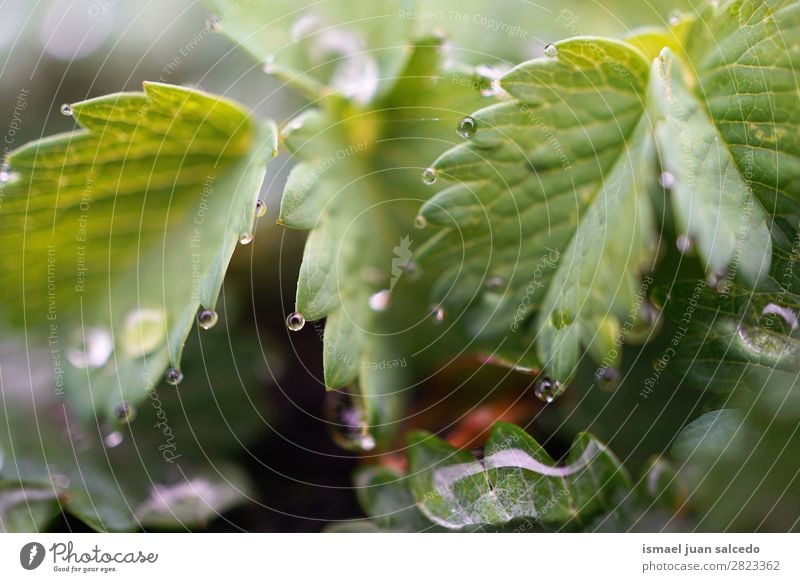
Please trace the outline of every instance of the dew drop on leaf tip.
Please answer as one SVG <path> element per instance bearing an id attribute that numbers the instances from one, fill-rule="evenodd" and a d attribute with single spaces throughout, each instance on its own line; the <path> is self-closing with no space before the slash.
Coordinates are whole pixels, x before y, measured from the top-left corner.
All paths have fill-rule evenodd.
<path id="1" fill-rule="evenodd" d="M 113 431 L 104 437 L 103 441 L 105 446 L 110 449 L 119 446 L 123 442 L 124 438 L 121 432 L 117 431 Z"/>
<path id="2" fill-rule="evenodd" d="M 73 110 L 70 104 L 62 104 L 60 108 L 60 111 L 62 115 L 71 117 L 73 114 Z"/>
<path id="3" fill-rule="evenodd" d="M 217 324 L 218 320 L 218 315 L 214 310 L 204 309 L 198 312 L 197 318 L 198 324 L 202 329 L 207 330 L 211 329 Z"/>
<path id="4" fill-rule="evenodd" d="M 557 47 L 553 44 L 547 44 L 544 48 L 544 55 L 549 58 L 556 58 L 558 55 L 558 51 Z"/>
<path id="5" fill-rule="evenodd" d="M 463 138 L 468 139 L 472 137 L 475 133 L 477 128 L 477 123 L 475 119 L 471 116 L 467 116 L 462 119 L 459 123 L 457 129 L 457 134 Z"/>
<path id="6" fill-rule="evenodd" d="M 380 312 L 384 311 L 388 309 L 391 297 L 391 293 L 389 289 L 384 289 L 377 292 L 370 296 L 368 300 L 368 305 L 373 311 Z"/>
<path id="7" fill-rule="evenodd" d="M 534 394 L 539 400 L 548 404 L 553 402 L 561 393 L 561 383 L 546 376 L 541 376 L 535 381 L 534 388 Z"/>
<path id="8" fill-rule="evenodd" d="M 174 386 L 179 385 L 183 380 L 184 376 L 182 372 L 174 367 L 170 367 L 166 372 L 164 377 L 167 384 Z"/>
<path id="9" fill-rule="evenodd" d="M 419 229 L 424 229 L 427 225 L 427 221 L 424 216 L 418 214 L 415 218 L 414 223 L 415 227 Z"/>
<path id="10" fill-rule="evenodd" d="M 298 312 L 293 312 L 286 318 L 286 322 L 287 328 L 291 331 L 297 331 L 302 330 L 306 322 L 305 318 L 302 313 Z"/>
<path id="11" fill-rule="evenodd" d="M 676 247 L 678 251 L 682 254 L 686 254 L 692 251 L 694 244 L 692 240 L 688 235 L 682 234 L 677 237 L 676 242 Z"/>
<path id="12" fill-rule="evenodd" d="M 675 178 L 673 174 L 666 170 L 660 173 L 658 180 L 660 186 L 666 190 L 671 190 L 675 185 Z"/>
<path id="13" fill-rule="evenodd" d="M 422 179 L 423 183 L 427 185 L 431 185 L 435 183 L 437 179 L 437 174 L 435 169 L 429 167 L 424 170 L 422 174 Z"/>
<path id="14" fill-rule="evenodd" d="M 326 393 L 324 405 L 324 415 L 329 433 L 334 443 L 346 450 L 363 453 L 373 450 L 377 445 L 374 437 L 369 430 L 365 412 L 349 389 L 333 390 Z"/>
<path id="15" fill-rule="evenodd" d="M 252 234 L 245 232 L 247 233 L 244 233 L 240 234 L 238 241 L 241 245 L 247 245 L 252 242 L 253 238 Z"/>
<path id="16" fill-rule="evenodd" d="M 102 367 L 109 359 L 113 351 L 113 342 L 110 332 L 103 328 L 91 328 L 77 330 L 74 335 L 74 344 L 65 350 L 65 355 L 68 362 L 75 367 L 81 369 Z"/>
<path id="17" fill-rule="evenodd" d="M 213 15 L 215 16 L 211 16 L 207 22 L 208 29 L 212 32 L 216 33 L 221 31 L 222 27 L 222 22 L 219 16 Z"/>
<path id="18" fill-rule="evenodd" d="M 119 423 L 127 424 L 133 421 L 136 417 L 137 411 L 134 405 L 126 401 L 123 401 L 116 405 L 114 409 L 114 416 Z"/>

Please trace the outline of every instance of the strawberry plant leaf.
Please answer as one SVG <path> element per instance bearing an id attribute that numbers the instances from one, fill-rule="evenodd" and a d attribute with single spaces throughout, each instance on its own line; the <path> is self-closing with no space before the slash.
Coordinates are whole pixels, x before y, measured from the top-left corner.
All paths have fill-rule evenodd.
<path id="1" fill-rule="evenodd" d="M 251 240 L 257 199 L 266 164 L 276 153 L 276 130 L 272 124 L 259 121 L 233 102 L 191 89 L 147 82 L 142 93 L 120 93 L 65 106 L 82 129 L 28 144 L 8 155 L 10 180 L 0 185 L 3 203 L 0 219 L 6 312 L 25 321 L 29 328 L 45 330 L 52 351 L 57 380 L 82 418 L 97 414 L 110 416 L 121 403 L 140 401 L 159 383 L 167 366 L 169 383 L 179 383 L 182 347 L 197 317 L 204 328 L 216 323 L 215 306 L 229 260 L 239 240 Z"/>
<path id="2" fill-rule="evenodd" d="M 25 353 L 34 369 L 47 371 L 50 354 L 41 350 L 24 351 L 20 344 L 12 350 L 7 342 L 0 356 L 3 404 L 0 408 L 0 450 L 9 452 L 7 461 L 0 466 L 0 521 L 6 529 L 41 530 L 62 509 L 98 531 L 201 527 L 221 513 L 249 499 L 252 486 L 240 469 L 225 460 L 249 440 L 263 423 L 264 407 L 256 395 L 242 392 L 256 384 L 255 372 L 235 363 L 237 358 L 250 362 L 255 357 L 244 345 L 233 356 L 226 335 L 213 333 L 204 339 L 204 346 L 215 355 L 211 365 L 192 343 L 186 361 L 195 369 L 207 369 L 202 378 L 188 377 L 186 391 L 153 392 L 140 407 L 129 406 L 127 424 L 81 423 L 56 393 L 52 377 L 45 372 L 28 376 L 21 368 Z M 229 382 L 232 375 L 241 373 L 241 387 Z M 224 381 L 228 383 L 225 392 L 214 389 Z M 31 419 L 37 419 L 37 430 L 30 430 Z"/>
<path id="3" fill-rule="evenodd" d="M 428 433 L 418 432 L 409 437 L 409 472 L 412 491 L 422 512 L 435 523 L 450 529 L 473 525 L 503 525 L 517 519 L 528 518 L 550 526 L 581 525 L 597 514 L 607 514 L 623 510 L 622 502 L 630 489 L 627 475 L 613 455 L 591 435 L 583 434 L 576 438 L 563 466 L 557 465 L 537 442 L 520 428 L 504 423 L 497 423 L 493 428 L 481 459 L 477 459 L 467 452 L 458 450 Z"/>
<path id="4" fill-rule="evenodd" d="M 655 266 L 659 245 L 652 203 L 667 192 L 676 221 L 679 248 L 696 250 L 712 285 L 735 279 L 749 286 L 761 284 L 772 263 L 771 219 L 790 212 L 796 202 L 791 185 L 796 178 L 800 145 L 793 108 L 786 100 L 796 99 L 798 53 L 790 48 L 797 43 L 799 4 L 788 0 L 735 0 L 708 7 L 695 18 L 683 18 L 669 29 L 650 31 L 619 40 L 580 37 L 549 45 L 546 57 L 523 63 L 499 79 L 509 96 L 508 102 L 476 111 L 469 119 L 468 142 L 443 154 L 432 166 L 438 176 L 457 183 L 440 192 L 421 208 L 422 217 L 447 229 L 425 251 L 437 261 L 466 254 L 463 269 L 445 274 L 440 290 L 456 280 L 462 289 L 455 307 L 471 311 L 480 322 L 493 321 L 492 330 L 525 326 L 534 312 L 539 312 L 529 337 L 535 340 L 541 364 L 561 381 L 572 376 L 583 346 L 602 365 L 614 365 L 620 354 L 614 347 L 623 326 L 647 325 L 643 278 Z M 506 294 L 493 302 L 464 302 L 488 276 L 506 282 Z M 773 104 L 787 102 L 776 114 Z M 560 259 L 547 264 L 548 253 Z"/>
<path id="5" fill-rule="evenodd" d="M 414 227 L 413 221 L 419 200 L 409 195 L 420 183 L 422 151 L 433 151 L 434 138 L 452 132 L 452 125 L 439 117 L 455 118 L 481 98 L 476 88 L 457 76 L 439 77 L 444 57 L 441 38 L 431 38 L 418 42 L 409 53 L 400 80 L 386 95 L 365 108 L 333 95 L 286 123 L 281 132 L 283 142 L 299 161 L 288 178 L 282 202 L 279 223 L 288 228 L 311 229 L 305 248 L 297 285 L 296 310 L 307 321 L 325 320 L 323 343 L 324 384 L 330 389 L 353 385 L 369 424 L 387 426 L 403 395 L 409 342 L 421 337 L 422 326 L 431 326 L 428 299 L 413 288 L 413 253 L 425 234 Z"/>
<path id="6" fill-rule="evenodd" d="M 443 154 L 433 165 L 438 175 L 458 183 L 436 194 L 420 211 L 427 220 L 448 228 L 448 234 L 436 243 L 450 246 L 455 254 L 463 251 L 455 239 L 466 238 L 465 279 L 477 270 L 507 282 L 502 304 L 483 314 L 483 319 L 500 318 L 508 328 L 522 326 L 532 307 L 541 308 L 539 354 L 542 363 L 559 379 L 567 379 L 577 360 L 579 343 L 592 346 L 599 355 L 609 352 L 615 333 L 597 333 L 602 327 L 618 328 L 637 295 L 639 274 L 651 268 L 655 233 L 647 188 L 656 177 L 646 171 L 653 151 L 649 122 L 643 111 L 649 66 L 640 51 L 620 41 L 584 38 L 554 44 L 557 58 L 543 58 L 521 65 L 504 76 L 500 84 L 515 99 L 474 113 L 475 130 L 468 142 Z"/>

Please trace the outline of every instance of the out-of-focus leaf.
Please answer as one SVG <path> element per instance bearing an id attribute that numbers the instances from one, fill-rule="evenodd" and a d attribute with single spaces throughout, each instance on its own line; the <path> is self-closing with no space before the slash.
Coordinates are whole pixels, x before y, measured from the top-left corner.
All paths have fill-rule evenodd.
<path id="1" fill-rule="evenodd" d="M 429 532 L 439 529 L 421 513 L 409 489 L 409 479 L 390 469 L 378 467 L 366 467 L 356 472 L 355 481 L 359 502 L 364 511 L 372 518 L 372 522 L 385 531 Z"/>
<path id="2" fill-rule="evenodd" d="M 144 528 L 199 528 L 233 506 L 249 499 L 251 486 L 240 470 L 230 464 L 230 454 L 245 445 L 245 440 L 257 430 L 264 412 L 257 395 L 247 394 L 229 378 L 242 373 L 242 386 L 256 386 L 255 369 L 244 367 L 254 360 L 244 349 L 231 364 L 218 349 L 213 360 L 206 363 L 208 375 L 202 375 L 202 366 L 195 348 L 188 352 L 187 362 L 198 376 L 208 377 L 209 389 L 194 378 L 187 384 L 197 392 L 184 398 L 172 387 L 154 392 L 137 408 L 129 408 L 130 424 L 95 423 L 91 425 L 79 424 L 62 398 L 56 394 L 49 372 L 49 353 L 34 350 L 28 353 L 34 372 L 30 373 L 21 351 L 5 345 L 0 357 L 2 407 L 0 411 L 0 448 L 10 452 L 0 470 L 0 499 L 7 499 L 13 512 L 10 518 L 0 512 L 17 530 L 30 531 L 44 527 L 57 509 L 65 510 L 99 531 L 126 531 Z M 204 339 L 214 347 L 229 343 L 223 334 L 217 341 Z M 28 497 L 30 510 L 19 500 L 20 490 Z M 224 385 L 229 394 L 216 394 L 213 387 Z"/>
<path id="3" fill-rule="evenodd" d="M 276 153 L 275 126 L 255 120 L 237 104 L 195 90 L 148 82 L 143 93 L 120 93 L 73 104 L 69 110 L 83 129 L 31 143 L 9 154 L 8 181 L 0 185 L 3 201 L 0 225 L 2 247 L 4 311 L 25 320 L 30 332 L 41 331 L 52 351 L 57 379 L 83 419 L 99 413 L 109 417 L 120 402 L 140 402 L 159 382 L 168 365 L 179 371 L 182 349 L 200 307 L 213 311 L 229 260 L 240 237 L 251 238 L 257 197 L 267 163 Z"/>

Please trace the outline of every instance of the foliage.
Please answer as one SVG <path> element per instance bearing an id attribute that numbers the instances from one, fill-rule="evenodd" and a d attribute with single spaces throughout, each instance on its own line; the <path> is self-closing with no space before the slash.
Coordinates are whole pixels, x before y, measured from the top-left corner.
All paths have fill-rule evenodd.
<path id="1" fill-rule="evenodd" d="M 193 89 L 147 82 L 142 93 L 120 93 L 65 106 L 81 129 L 30 143 L 9 154 L 0 185 L 4 318 L 31 331 L 43 350 L 30 350 L 21 334 L 9 339 L 2 355 L 5 434 L 0 442 L 0 525 L 9 531 L 41 528 L 62 508 L 99 530 L 196 526 L 247 498 L 251 485 L 238 468 L 210 467 L 202 439 L 180 443 L 181 464 L 145 458 L 160 448 L 140 426 L 161 399 L 160 378 L 175 386 L 183 379 L 182 353 L 195 321 L 204 329 L 214 327 L 223 279 L 237 243 L 251 243 L 266 163 L 284 148 L 295 160 L 282 195 L 278 225 L 307 232 L 289 328 L 297 332 L 309 321 L 321 335 L 324 380 L 350 450 L 387 453 L 357 470 L 355 482 L 366 519 L 333 526 L 340 531 L 586 531 L 668 527 L 798 529 L 798 510 L 791 496 L 797 465 L 785 452 L 796 450 L 796 382 L 800 369 L 798 258 L 800 3 L 793 0 L 726 0 L 670 17 L 668 23 L 611 38 L 574 33 L 541 47 L 537 57 L 511 35 L 480 40 L 457 17 L 431 25 L 426 1 L 254 3 L 208 0 L 222 18 L 213 24 L 306 101 L 300 113 L 280 125 L 258 119 L 237 103 Z M 404 426 L 419 404 L 408 391 L 439 365 L 471 353 L 529 376 L 547 413 L 570 399 L 568 386 L 591 385 L 574 409 L 590 410 L 593 388 L 635 382 L 652 369 L 629 352 L 636 343 L 661 355 L 662 366 L 704 391 L 696 405 L 680 380 L 674 397 L 685 402 L 686 417 L 670 419 L 672 446 L 645 450 L 645 467 L 630 466 L 638 443 L 604 444 L 578 425 L 567 453 L 558 456 L 542 425 L 495 422 L 478 456 L 442 438 L 455 418 L 434 424 L 438 435 Z M 251 437 L 255 418 L 239 418 L 249 382 L 241 377 L 243 392 L 222 418 Z M 49 370 L 28 388 L 15 380 L 26 349 L 31 369 Z M 432 3 L 451 13 L 490 11 L 486 1 Z M 186 411 L 220 405 L 209 378 L 209 397 L 179 403 Z M 33 417 L 42 428 L 26 442 L 17 424 Z M 132 454 L 153 474 L 126 475 Z M 405 437 L 406 460 L 388 452 Z M 508 21 L 531 16 L 495 7 Z M 233 443 L 215 442 L 223 459 Z M 537 23 L 552 35 L 554 21 Z M 565 412 L 560 429 L 576 420 Z M 595 381 L 585 379 L 590 359 Z"/>

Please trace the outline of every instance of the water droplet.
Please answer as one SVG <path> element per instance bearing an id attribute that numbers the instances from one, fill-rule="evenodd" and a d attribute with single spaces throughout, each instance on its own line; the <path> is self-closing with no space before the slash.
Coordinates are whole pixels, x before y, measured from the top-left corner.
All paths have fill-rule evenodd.
<path id="1" fill-rule="evenodd" d="M 493 276 L 486 279 L 484 283 L 485 288 L 491 290 L 502 288 L 505 284 L 505 280 L 499 276 Z"/>
<path id="2" fill-rule="evenodd" d="M 719 293 L 725 293 L 729 286 L 728 275 L 728 270 L 725 268 L 721 268 L 708 274 L 706 282 L 708 287 L 713 289 Z"/>
<path id="3" fill-rule="evenodd" d="M 791 355 L 800 350 L 800 321 L 796 310 L 790 307 L 773 302 L 766 303 L 753 301 L 742 308 L 737 327 L 737 335 L 743 345 L 751 352 L 775 362 L 783 360 L 787 355 Z"/>
<path id="4" fill-rule="evenodd" d="M 613 367 L 601 367 L 596 370 L 594 377 L 596 383 L 601 390 L 613 391 L 618 387 L 620 379 L 619 371 Z"/>
<path id="5" fill-rule="evenodd" d="M 103 328 L 91 327 L 84 330 L 78 330 L 74 335 L 74 346 L 68 347 L 65 351 L 65 355 L 70 364 L 78 368 L 99 368 L 106 364 L 113 351 L 113 344 L 110 332 Z"/>
<path id="6" fill-rule="evenodd" d="M 326 395 L 324 406 L 324 414 L 328 430 L 334 442 L 344 449 L 356 452 L 369 452 L 375 448 L 376 442 L 369 430 L 366 413 L 363 407 L 360 397 L 356 397 L 348 390 L 331 390 Z"/>
<path id="7" fill-rule="evenodd" d="M 668 22 L 670 26 L 674 26 L 680 23 L 682 17 L 682 13 L 678 11 L 671 11 L 668 16 Z"/>
<path id="8" fill-rule="evenodd" d="M 222 22 L 220 16 L 211 16 L 207 22 L 207 26 L 210 31 L 216 33 L 220 32 L 222 29 Z"/>
<path id="9" fill-rule="evenodd" d="M 124 438 L 121 432 L 115 431 L 108 434 L 104 439 L 104 443 L 107 448 L 114 448 L 118 446 L 123 442 Z"/>
<path id="10" fill-rule="evenodd" d="M 152 352 L 163 344 L 166 338 L 166 319 L 162 311 L 151 309 L 142 308 L 133 311 L 126 317 L 120 337 L 120 342 L 124 352 L 131 357 L 137 358 L 142 357 Z"/>
<path id="11" fill-rule="evenodd" d="M 773 303 L 769 303 L 762 310 L 761 324 L 762 328 L 774 330 L 785 335 L 789 335 L 798 329 L 798 315 L 790 308 Z"/>
<path id="12" fill-rule="evenodd" d="M 562 390 L 561 383 L 546 376 L 541 376 L 535 381 L 534 390 L 534 394 L 539 400 L 548 404 L 551 403 L 561 394 Z"/>
<path id="13" fill-rule="evenodd" d="M 660 186 L 666 190 L 670 190 L 674 187 L 675 183 L 675 179 L 674 175 L 670 172 L 665 170 L 661 172 L 658 179 Z"/>
<path id="14" fill-rule="evenodd" d="M 419 267 L 417 263 L 411 260 L 410 260 L 401 266 L 401 270 L 410 275 L 418 275 L 420 271 Z"/>
<path id="15" fill-rule="evenodd" d="M 69 104 L 62 104 L 60 108 L 60 111 L 62 115 L 71 117 L 73 115 L 73 111 L 71 105 Z"/>
<path id="16" fill-rule="evenodd" d="M 175 386 L 179 385 L 182 381 L 184 377 L 183 373 L 179 370 L 171 366 L 166 372 L 164 377 L 167 384 Z"/>
<path id="17" fill-rule="evenodd" d="M 681 254 L 685 254 L 689 253 L 693 250 L 694 244 L 692 238 L 684 234 L 682 234 L 677 237 L 676 242 L 676 248 Z"/>
<path id="18" fill-rule="evenodd" d="M 374 311 L 381 312 L 386 310 L 389 306 L 391 295 L 391 290 L 385 289 L 380 291 L 379 291 L 369 297 L 368 302 L 370 308 Z"/>
<path id="19" fill-rule="evenodd" d="M 638 318 L 628 332 L 625 339 L 633 343 L 643 343 L 655 337 L 663 324 L 664 318 L 659 310 L 650 300 L 644 300 L 639 309 Z"/>
<path id="20" fill-rule="evenodd" d="M 544 48 L 544 55 L 548 58 L 556 58 L 558 54 L 558 48 L 553 44 L 547 44 Z"/>
<path id="21" fill-rule="evenodd" d="M 0 183 L 6 183 L 10 181 L 11 179 L 11 174 L 7 171 L 4 169 L 0 171 Z"/>
<path id="22" fill-rule="evenodd" d="M 123 401 L 116 405 L 114 409 L 114 417 L 121 423 L 127 424 L 133 421 L 136 417 L 137 411 L 134 405 L 126 401 Z"/>
<path id="23" fill-rule="evenodd" d="M 471 116 L 467 116 L 462 119 L 459 123 L 457 129 L 457 134 L 463 138 L 468 139 L 472 137 L 475 133 L 477 129 L 477 123 L 475 119 Z"/>
<path id="24" fill-rule="evenodd" d="M 198 325 L 204 330 L 208 330 L 214 327 L 217 323 L 219 318 L 217 312 L 212 310 L 204 309 L 199 312 L 197 316 Z"/>
<path id="25" fill-rule="evenodd" d="M 259 199 L 256 203 L 255 213 L 255 217 L 260 218 L 266 215 L 267 211 L 267 206 L 265 202 Z"/>
<path id="26" fill-rule="evenodd" d="M 287 328 L 291 331 L 297 331 L 301 330 L 304 326 L 306 322 L 305 318 L 302 313 L 297 312 L 293 312 L 286 318 L 286 322 Z"/>
<path id="27" fill-rule="evenodd" d="M 431 313 L 433 320 L 436 325 L 440 325 L 444 322 L 446 314 L 444 308 L 440 305 L 432 307 Z"/>
<path id="28" fill-rule="evenodd" d="M 50 469 L 50 478 L 52 483 L 56 488 L 63 489 L 67 489 L 71 482 L 69 477 L 63 473 L 51 467 Z"/>
<path id="29" fill-rule="evenodd" d="M 275 71 L 275 59 L 274 55 L 268 56 L 263 65 L 262 70 L 265 74 L 272 75 Z"/>
<path id="30" fill-rule="evenodd" d="M 414 224 L 416 228 L 420 229 L 424 229 L 427 225 L 427 221 L 424 216 L 418 214 L 415 218 Z"/>
<path id="31" fill-rule="evenodd" d="M 437 179 L 437 174 L 434 168 L 429 167 L 424 170 L 422 174 L 422 179 L 423 183 L 427 185 L 431 185 L 435 183 Z"/>
<path id="32" fill-rule="evenodd" d="M 242 233 L 239 237 L 238 242 L 242 245 L 246 245 L 252 242 L 253 238 L 251 234 L 249 233 Z"/>

